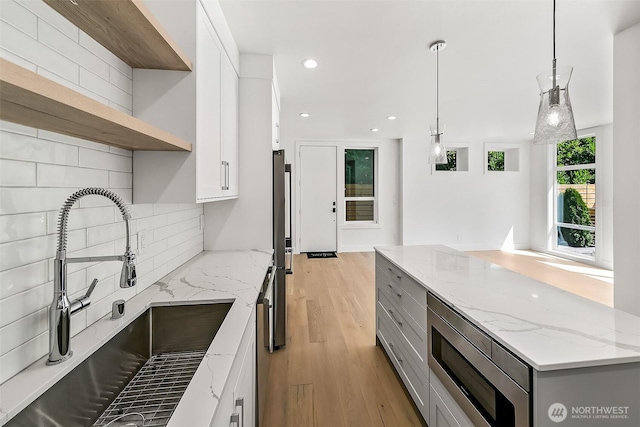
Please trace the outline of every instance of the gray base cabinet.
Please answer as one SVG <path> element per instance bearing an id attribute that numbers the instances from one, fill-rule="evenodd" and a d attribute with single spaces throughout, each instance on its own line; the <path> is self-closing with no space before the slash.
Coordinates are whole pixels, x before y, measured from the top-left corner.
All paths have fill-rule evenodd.
<path id="1" fill-rule="evenodd" d="M 425 421 L 429 421 L 429 373 L 427 363 L 426 299 L 426 290 L 380 254 L 376 254 L 376 333 L 379 340 Z"/>

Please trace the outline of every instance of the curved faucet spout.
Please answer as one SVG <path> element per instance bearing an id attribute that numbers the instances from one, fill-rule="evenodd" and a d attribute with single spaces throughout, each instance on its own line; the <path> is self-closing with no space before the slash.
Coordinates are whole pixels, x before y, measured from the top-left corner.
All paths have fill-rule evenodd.
<path id="1" fill-rule="evenodd" d="M 89 297 L 98 280 L 93 282 L 89 292 L 85 296 L 70 302 L 67 295 L 67 263 L 72 262 L 123 261 L 123 265 L 120 279 L 120 287 L 125 288 L 135 286 L 137 279 L 135 263 L 135 254 L 131 251 L 130 242 L 130 229 L 129 225 L 130 215 L 126 206 L 119 196 L 109 190 L 101 188 L 85 188 L 74 193 L 66 200 L 60 212 L 58 226 L 58 240 L 56 256 L 54 263 L 54 293 L 49 315 L 49 330 L 50 342 L 48 364 L 57 364 L 71 357 L 72 353 L 70 346 L 70 319 L 72 314 L 87 307 L 91 302 Z M 126 233 L 126 241 L 124 255 L 118 256 L 97 256 L 66 259 L 67 229 L 70 210 L 76 201 L 87 195 L 98 195 L 108 198 L 119 208 L 125 223 Z"/>

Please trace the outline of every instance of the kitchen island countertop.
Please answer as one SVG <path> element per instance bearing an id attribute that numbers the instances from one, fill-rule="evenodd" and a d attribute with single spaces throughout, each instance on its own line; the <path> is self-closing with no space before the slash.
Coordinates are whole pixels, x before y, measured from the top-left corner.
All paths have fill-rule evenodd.
<path id="1" fill-rule="evenodd" d="M 203 252 L 127 301 L 125 316 L 114 321 L 107 315 L 72 338 L 71 343 L 74 354 L 68 361 L 54 366 L 45 365 L 47 356 L 37 361 L 0 386 L 0 426 L 4 424 L 119 332 L 133 320 L 150 307 L 157 306 L 233 302 L 231 308 L 206 353 L 204 358 L 170 420 L 169 426 L 209 425 L 216 411 L 219 398 L 228 378 L 245 329 L 249 320 L 266 273 L 271 262 L 273 250 L 209 251 Z"/>
<path id="2" fill-rule="evenodd" d="M 407 274 L 538 371 L 548 371 L 573 368 L 590 367 L 640 362 L 640 317 L 595 302 L 552 286 L 521 275 L 505 268 L 444 246 L 409 246 L 377 247 L 376 252 L 395 264 Z"/>

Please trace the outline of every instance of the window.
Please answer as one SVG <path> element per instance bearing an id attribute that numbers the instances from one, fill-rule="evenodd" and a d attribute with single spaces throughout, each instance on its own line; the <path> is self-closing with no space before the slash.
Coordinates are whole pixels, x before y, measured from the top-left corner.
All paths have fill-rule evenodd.
<path id="1" fill-rule="evenodd" d="M 345 149 L 345 218 L 347 222 L 376 222 L 375 178 L 376 164 L 376 149 Z"/>
<path id="2" fill-rule="evenodd" d="M 505 171 L 505 151 L 488 151 L 487 166 L 487 171 Z"/>
<path id="3" fill-rule="evenodd" d="M 582 257 L 595 258 L 596 204 L 596 168 L 595 135 L 564 142 L 557 145 L 555 174 L 556 178 L 556 222 L 557 238 L 556 249 L 565 252 Z"/>
<path id="4" fill-rule="evenodd" d="M 445 164 L 436 164 L 435 166 L 435 170 L 438 171 L 456 171 L 457 162 L 456 158 L 457 152 L 454 150 L 448 150 L 447 153 L 447 163 Z"/>

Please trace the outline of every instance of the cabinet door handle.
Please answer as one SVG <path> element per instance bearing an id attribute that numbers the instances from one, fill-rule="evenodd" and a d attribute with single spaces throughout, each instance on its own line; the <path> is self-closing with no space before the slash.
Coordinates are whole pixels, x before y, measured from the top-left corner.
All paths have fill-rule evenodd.
<path id="1" fill-rule="evenodd" d="M 232 413 L 230 419 L 230 424 L 234 427 L 240 427 L 240 415 L 237 413 Z"/>
<path id="2" fill-rule="evenodd" d="M 398 357 L 394 350 L 394 346 L 393 343 L 389 342 L 390 348 L 393 355 L 401 364 L 403 361 L 404 360 L 400 357 Z"/>
<path id="3" fill-rule="evenodd" d="M 227 161 L 222 161 L 221 164 L 223 166 L 224 170 L 224 182 L 222 186 L 221 187 L 222 190 L 229 190 L 229 162 Z"/>
<path id="4" fill-rule="evenodd" d="M 392 309 L 388 309 L 389 313 L 393 320 L 400 326 L 404 325 L 403 324 L 403 322 L 398 320 L 395 316 Z"/>
<path id="5" fill-rule="evenodd" d="M 240 398 L 236 398 L 235 402 L 235 406 L 236 408 L 240 407 L 240 418 L 241 420 L 238 426 L 245 427 L 244 424 L 245 417 L 244 412 L 244 398 L 242 397 Z"/>
<path id="6" fill-rule="evenodd" d="M 226 184 L 226 189 L 229 190 L 230 186 L 230 164 L 228 161 L 226 164 L 226 175 L 227 179 Z"/>
<path id="7" fill-rule="evenodd" d="M 395 291 L 395 289 L 394 289 L 392 284 L 388 284 L 388 287 L 395 293 L 398 298 L 401 298 L 402 294 L 399 292 Z"/>

